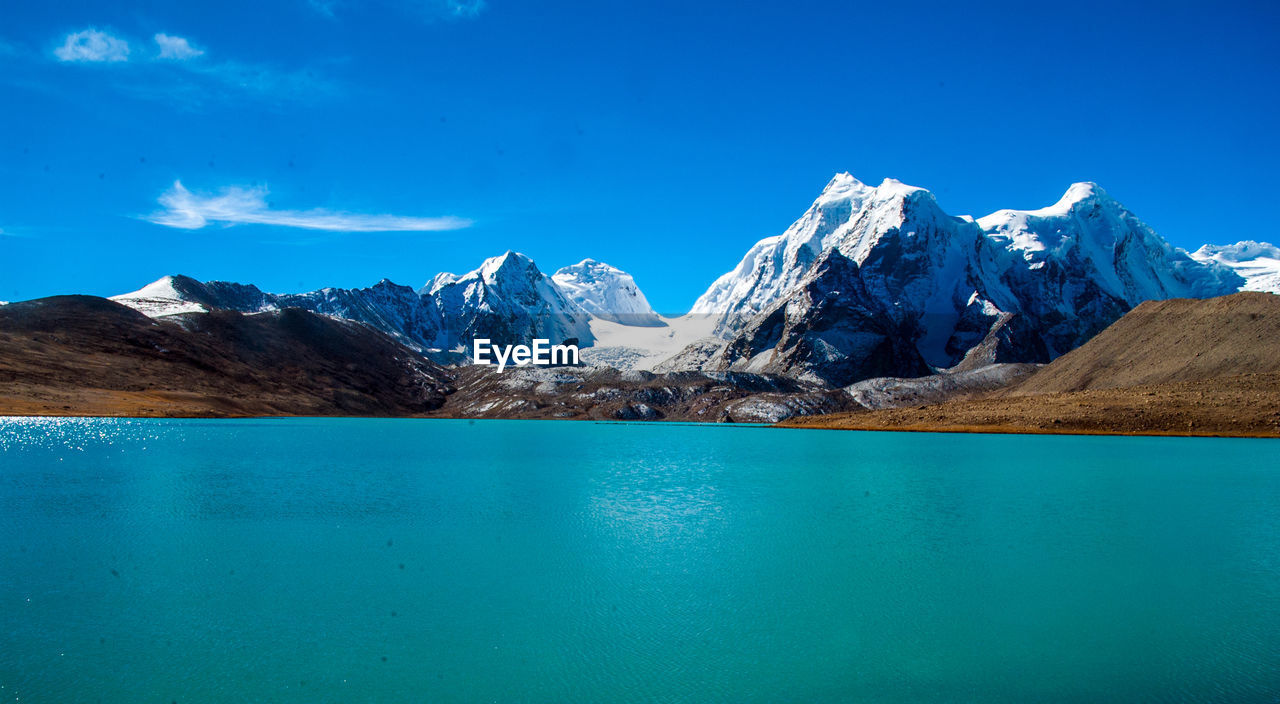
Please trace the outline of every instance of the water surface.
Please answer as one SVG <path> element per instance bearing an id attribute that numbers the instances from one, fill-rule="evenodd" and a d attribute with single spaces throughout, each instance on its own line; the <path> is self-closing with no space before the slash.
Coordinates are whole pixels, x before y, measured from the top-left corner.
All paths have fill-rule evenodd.
<path id="1" fill-rule="evenodd" d="M 9 419 L 0 427 L 0 701 L 47 702 L 850 702 L 976 701 L 1275 702 L 1280 698 L 1280 482 L 1275 443 L 1265 440 L 862 433 L 709 426 L 431 420 L 187 420 Z"/>

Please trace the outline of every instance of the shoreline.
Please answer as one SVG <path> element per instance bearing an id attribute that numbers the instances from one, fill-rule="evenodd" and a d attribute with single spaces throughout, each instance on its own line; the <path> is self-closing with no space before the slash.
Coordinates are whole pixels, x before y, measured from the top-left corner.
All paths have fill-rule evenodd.
<path id="1" fill-rule="evenodd" d="M 1101 429 L 1060 429 L 1003 425 L 983 426 L 957 426 L 953 425 L 889 427 L 870 425 L 839 425 L 815 423 L 796 423 L 789 420 L 771 426 L 786 429 L 871 432 L 971 434 L 1079 436 L 1220 438 L 1229 439 L 1280 439 L 1280 431 L 1272 433 L 1227 430 L 1185 431 L 1159 429 L 1132 431 Z"/>
<path id="2" fill-rule="evenodd" d="M 1072 436 L 1217 438 L 1230 439 L 1280 439 L 1280 430 L 1269 432 L 1230 429 L 1182 430 L 1163 428 L 1132 430 L 1101 428 L 1053 428 L 1004 424 L 983 425 L 973 424 L 916 424 L 891 426 L 872 423 L 841 423 L 849 418 L 829 418 L 822 416 L 803 416 L 776 423 L 727 423 L 711 421 L 667 420 L 638 421 L 634 420 L 614 420 L 584 417 L 572 418 L 505 418 L 432 415 L 318 415 L 296 414 L 229 414 L 225 415 L 187 414 L 161 415 L 157 414 L 31 413 L 13 412 L 0 410 L 0 420 L 18 418 L 176 420 L 364 419 L 403 420 L 531 421 L 540 422 L 552 421 L 585 422 L 631 425 L 684 425 L 730 427 L 747 427 L 789 430 L 815 430 L 869 432 Z"/>

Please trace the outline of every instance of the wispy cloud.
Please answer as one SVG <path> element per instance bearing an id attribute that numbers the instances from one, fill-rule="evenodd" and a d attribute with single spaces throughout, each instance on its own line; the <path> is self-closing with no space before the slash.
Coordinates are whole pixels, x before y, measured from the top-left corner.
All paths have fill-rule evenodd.
<path id="1" fill-rule="evenodd" d="M 158 58 L 183 61 L 195 58 L 205 54 L 204 50 L 193 47 L 187 38 L 157 32 L 154 36 L 154 40 L 160 49 Z"/>
<path id="2" fill-rule="evenodd" d="M 462 18 L 474 17 L 484 10 L 487 4 L 484 0 L 428 0 L 426 4 L 430 10 L 432 6 L 442 6 L 444 10 L 452 16 Z"/>
<path id="3" fill-rule="evenodd" d="M 54 54 L 60 61 L 97 63 L 106 62 L 127 62 L 130 54 L 129 43 L 125 40 L 90 27 L 89 29 L 71 33 L 66 36 L 63 44 L 54 50 Z"/>
<path id="4" fill-rule="evenodd" d="M 334 92 L 334 85 L 309 70 L 282 70 L 272 66 L 229 60 L 210 61 L 206 49 L 193 43 L 188 37 L 159 32 L 153 36 L 154 49 L 147 51 L 148 42 L 137 42 L 133 51 L 128 40 L 91 28 L 66 35 L 62 45 L 53 52 L 58 61 L 66 63 L 109 62 L 129 65 L 130 70 L 112 73 L 104 78 L 116 89 L 141 98 L 166 102 L 185 108 L 197 108 L 211 102 L 251 96 L 271 102 L 288 102 L 325 96 Z"/>
<path id="5" fill-rule="evenodd" d="M 266 200 L 267 188 L 231 186 L 214 195 L 192 193 L 179 182 L 175 181 L 172 187 L 157 200 L 165 209 L 142 218 L 153 223 L 169 227 L 194 230 L 213 224 L 228 226 L 239 224 L 256 224 L 315 230 L 346 232 L 382 232 L 395 231 L 418 232 L 457 230 L 472 225 L 470 220 L 451 216 L 441 217 L 417 217 L 382 214 L 367 214 L 315 209 L 305 211 L 272 209 Z"/>
<path id="6" fill-rule="evenodd" d="M 30 232 L 25 230 L 25 228 L 19 228 L 19 230 L 0 228 L 0 238 L 21 238 L 25 239 L 33 236 Z"/>
<path id="7" fill-rule="evenodd" d="M 331 18 L 335 17 L 335 7 L 339 4 L 339 0 L 307 0 L 310 7 L 318 13 L 326 17 Z"/>
<path id="8" fill-rule="evenodd" d="M 383 4 L 391 6 L 395 9 L 428 21 L 444 19 L 463 19 L 472 18 L 480 14 L 487 6 L 486 0 L 384 0 Z M 334 18 L 338 11 L 350 0 L 308 0 L 308 4 L 317 12 L 329 18 Z"/>

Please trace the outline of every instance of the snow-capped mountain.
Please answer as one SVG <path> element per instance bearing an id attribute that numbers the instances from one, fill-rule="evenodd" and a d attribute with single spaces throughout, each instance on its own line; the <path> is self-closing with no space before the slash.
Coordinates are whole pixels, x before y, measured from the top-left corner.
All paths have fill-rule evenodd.
<path id="1" fill-rule="evenodd" d="M 134 292 L 111 297 L 116 301 L 156 318 L 222 309 L 251 313 L 258 313 L 294 307 L 338 318 L 359 322 L 384 332 L 413 348 L 423 350 L 432 348 L 439 339 L 441 326 L 433 301 L 419 297 L 412 289 L 384 280 L 372 287 L 361 289 L 328 288 L 301 294 L 273 294 L 264 292 L 252 285 L 218 281 L 200 282 L 190 277 L 178 275 L 164 277 Z"/>
<path id="2" fill-rule="evenodd" d="M 1253 291 L 1260 291 L 1280 294 L 1280 247 L 1268 243 L 1245 240 L 1232 245 L 1205 245 L 1189 255 L 1194 259 L 1203 262 L 1211 261 L 1230 268 L 1246 280 L 1240 290 Z"/>
<path id="3" fill-rule="evenodd" d="M 552 275 L 553 282 L 568 298 L 595 318 L 632 326 L 663 326 L 663 321 L 651 307 L 631 275 L 607 264 L 590 259 L 585 259 L 577 264 L 562 268 Z"/>
<path id="4" fill-rule="evenodd" d="M 218 281 L 203 283 L 190 277 L 178 275 L 164 277 L 136 291 L 111 297 L 115 301 L 133 308 L 151 317 L 155 317 L 206 312 L 212 308 L 221 308 L 253 313 L 274 310 L 284 306 L 277 305 L 278 296 L 262 292 L 256 286 Z"/>
<path id="5" fill-rule="evenodd" d="M 355 321 L 386 333 L 405 345 L 419 350 L 448 349 L 439 312 L 432 298 L 419 296 L 412 288 L 383 279 L 372 287 L 355 289 L 327 288 L 307 293 L 270 296 L 274 306 L 281 308 L 296 307 L 337 318 Z M 231 307 L 236 302 L 223 300 L 229 304 L 220 307 Z"/>
<path id="6" fill-rule="evenodd" d="M 442 272 L 437 274 L 418 290 L 419 294 L 428 295 L 436 293 L 439 289 L 448 284 L 457 281 L 458 276 L 449 272 Z"/>
<path id="7" fill-rule="evenodd" d="M 572 300 L 525 255 L 509 251 L 501 256 L 488 259 L 477 269 L 440 286 L 435 292 L 426 296 L 435 302 L 442 315 L 446 349 L 468 348 L 475 337 L 487 337 L 497 344 L 528 344 L 532 338 L 546 338 L 556 343 L 576 337 L 580 346 L 592 345 L 593 337 L 589 324 L 590 315 Z"/>
<path id="8" fill-rule="evenodd" d="M 1225 247 L 1207 246 L 1190 255 L 1166 242 L 1094 183 L 1074 183 L 1056 204 L 1035 210 L 1001 210 L 979 219 L 946 214 L 929 191 L 889 179 L 872 188 L 844 172 L 835 176 L 800 219 L 783 233 L 757 242 L 734 269 L 717 279 L 683 319 L 657 317 L 630 275 L 590 258 L 546 276 L 527 256 L 510 251 L 463 275 L 439 273 L 417 290 L 384 280 L 369 288 L 322 290 L 298 294 L 268 294 L 251 285 L 168 277 L 115 299 L 154 317 L 194 314 L 220 307 L 255 313 L 292 306 L 364 323 L 424 352 L 468 352 L 473 338 L 487 337 L 497 344 L 527 343 L 531 338 L 576 339 L 583 348 L 598 346 L 595 362 L 645 369 L 737 370 L 786 374 L 838 387 L 871 377 L 913 377 L 943 369 L 974 369 L 993 362 L 1046 362 L 1076 347 L 1143 300 L 1224 295 L 1241 288 L 1280 291 L 1280 249 L 1251 241 Z"/>
<path id="9" fill-rule="evenodd" d="M 1235 291 L 1243 281 L 1226 267 L 1195 261 L 1162 239 L 1094 184 L 1074 184 L 1054 206 L 1032 211 L 1003 210 L 979 220 L 945 214 L 928 191 L 889 179 L 867 193 L 860 188 L 847 220 L 831 229 L 822 250 L 809 265 L 802 257 L 778 259 L 791 268 L 780 272 L 749 258 L 715 284 L 700 301 L 703 311 L 719 315 L 726 344 L 702 364 L 712 368 L 787 373 L 839 386 L 874 376 L 912 376 L 959 364 L 972 349 L 981 347 L 992 361 L 1046 362 L 1077 346 L 1143 300 L 1221 295 Z M 818 203 L 789 233 L 810 219 Z M 775 297 L 753 316 L 754 305 Z M 752 251 L 768 251 L 768 239 Z M 748 292 L 744 295 L 722 296 L 723 291 Z M 775 282 L 797 281 L 785 289 Z M 705 348 L 693 352 L 706 359 Z"/>
<path id="10" fill-rule="evenodd" d="M 533 338 L 547 338 L 557 343 L 575 337 L 583 347 L 595 342 L 590 323 L 592 316 L 529 258 L 514 251 L 486 260 L 479 268 L 461 276 L 446 273 L 437 275 L 418 292 L 385 279 L 371 287 L 351 289 L 329 288 L 299 294 L 271 294 L 251 285 L 226 282 L 200 282 L 187 276 L 167 276 L 133 292 L 112 298 L 153 317 L 201 313 L 218 308 L 254 313 L 293 307 L 366 324 L 420 351 L 453 350 L 468 353 L 473 337 L 487 337 L 497 344 L 526 344 Z M 580 286 L 574 290 L 590 299 L 595 311 L 606 319 L 628 325 L 663 323 L 655 316 L 651 319 L 636 312 L 651 309 L 629 275 L 605 264 L 592 264 L 598 278 L 594 287 Z"/>
<path id="11" fill-rule="evenodd" d="M 202 284 L 188 277 L 166 276 L 133 292 L 110 297 L 110 299 L 128 306 L 150 317 L 160 317 L 190 313 L 202 313 L 208 311 L 208 307 L 190 292 Z"/>
<path id="12" fill-rule="evenodd" d="M 747 253 L 736 268 L 717 279 L 695 303 L 690 313 L 696 315 L 712 315 L 718 318 L 716 332 L 723 333 L 738 329 L 748 320 L 793 288 L 821 253 L 845 233 L 876 189 L 863 184 L 847 172 L 838 174 L 830 181 L 807 211 L 782 234 L 760 240 Z"/>

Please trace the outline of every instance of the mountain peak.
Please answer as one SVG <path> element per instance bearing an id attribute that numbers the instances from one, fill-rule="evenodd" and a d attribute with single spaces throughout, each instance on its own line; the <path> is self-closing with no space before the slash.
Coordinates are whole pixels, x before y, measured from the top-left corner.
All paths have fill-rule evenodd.
<path id="1" fill-rule="evenodd" d="M 157 317 L 190 313 L 200 313 L 208 311 L 202 300 L 201 290 L 203 286 L 193 278 L 183 275 L 167 275 L 135 291 L 111 297 L 112 300 L 130 307 L 151 317 Z"/>
<path id="2" fill-rule="evenodd" d="M 1044 210 L 1053 210 L 1065 212 L 1077 204 L 1090 201 L 1113 201 L 1098 184 L 1091 182 L 1078 182 L 1071 185 L 1057 203 Z"/>
<path id="3" fill-rule="evenodd" d="M 846 171 L 835 174 L 823 189 L 823 193 L 835 191 L 844 191 L 866 187 L 866 185 Z"/>
<path id="4" fill-rule="evenodd" d="M 989 232 L 1012 229 L 1016 227 L 1025 227 L 1028 218 L 1053 218 L 1066 216 L 1083 204 L 1090 203 L 1103 203 L 1113 205 L 1120 209 L 1119 203 L 1113 199 L 1095 182 L 1078 182 L 1070 185 L 1062 197 L 1052 205 L 1037 209 L 1027 210 L 1003 209 L 977 219 L 978 225 Z"/>
<path id="5" fill-rule="evenodd" d="M 458 276 L 450 272 L 440 272 L 433 277 L 417 291 L 423 295 L 433 295 L 443 287 L 458 280 Z"/>
<path id="6" fill-rule="evenodd" d="M 603 262 L 589 258 L 587 258 L 574 265 L 567 266 L 557 271 L 556 275 L 563 273 L 575 273 L 580 274 L 589 272 L 598 276 L 601 275 L 619 274 L 626 275 L 622 270 Z"/>
<path id="7" fill-rule="evenodd" d="M 494 280 L 501 274 L 510 274 L 518 272 L 539 272 L 533 260 L 525 255 L 508 249 L 504 254 L 494 257 L 485 260 L 476 272 L 482 278 L 490 282 Z"/>
<path id="8" fill-rule="evenodd" d="M 847 172 L 842 172 L 836 174 L 826 185 L 815 202 L 815 206 L 823 207 L 837 202 L 854 200 L 864 196 L 873 189 L 857 179 Z"/>
<path id="9" fill-rule="evenodd" d="M 551 276 L 552 281 L 570 300 L 595 317 L 625 325 L 640 326 L 659 326 L 663 324 L 629 274 L 606 263 L 590 259 L 585 259 L 577 264 L 560 269 Z"/>
<path id="10" fill-rule="evenodd" d="M 885 178 L 882 182 L 876 189 L 877 198 L 886 199 L 894 197 L 903 197 L 920 192 L 928 192 L 926 189 L 906 184 L 894 178 Z"/>

